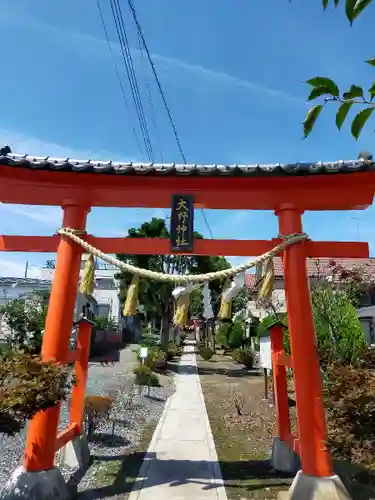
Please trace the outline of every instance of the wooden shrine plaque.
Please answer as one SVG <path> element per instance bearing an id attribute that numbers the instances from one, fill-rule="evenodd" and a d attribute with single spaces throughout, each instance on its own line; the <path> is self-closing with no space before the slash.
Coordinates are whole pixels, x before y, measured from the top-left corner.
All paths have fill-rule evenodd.
<path id="1" fill-rule="evenodd" d="M 172 199 L 171 212 L 170 237 L 171 249 L 172 252 L 192 252 L 194 245 L 194 197 L 191 195 L 173 195 Z"/>

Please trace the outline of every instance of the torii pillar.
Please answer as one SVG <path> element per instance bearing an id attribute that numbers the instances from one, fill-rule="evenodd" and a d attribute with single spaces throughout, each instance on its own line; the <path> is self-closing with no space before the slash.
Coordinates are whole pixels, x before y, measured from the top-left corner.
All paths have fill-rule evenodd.
<path id="1" fill-rule="evenodd" d="M 338 476 L 333 474 L 332 462 L 326 446 L 327 433 L 322 392 L 322 385 L 316 339 L 306 260 L 306 249 L 305 242 L 301 242 L 286 248 L 283 257 L 284 277 L 293 370 L 299 432 L 299 445 L 302 470 L 298 472 L 289 491 L 280 495 L 279 499 L 302 500 L 349 500 L 350 497 Z M 279 230 L 281 235 L 288 235 L 303 232 L 302 223 L 302 211 L 287 207 L 275 212 L 279 220 Z"/>

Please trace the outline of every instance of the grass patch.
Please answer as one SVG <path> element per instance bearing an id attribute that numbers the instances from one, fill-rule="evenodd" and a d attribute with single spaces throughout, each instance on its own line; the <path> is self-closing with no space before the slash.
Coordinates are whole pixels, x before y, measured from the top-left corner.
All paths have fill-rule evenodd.
<path id="1" fill-rule="evenodd" d="M 150 425 L 142 434 L 140 441 L 135 450 L 120 459 L 115 460 L 103 461 L 99 462 L 102 464 L 97 472 L 96 476 L 101 483 L 105 482 L 109 484 L 115 480 L 120 473 L 121 477 L 121 482 L 128 483 L 132 486 L 136 479 L 145 454 L 146 453 L 154 431 L 157 424 L 153 425 Z"/>
<path id="2" fill-rule="evenodd" d="M 252 372 L 244 372 L 226 356 L 220 357 L 216 356 L 217 365 L 216 369 L 212 369 L 212 363 L 199 361 L 199 370 L 202 387 L 224 481 L 229 500 L 245 500 L 249 499 L 266 500 L 276 499 L 278 492 L 288 489 L 292 479 L 272 470 L 268 461 L 270 448 L 275 429 L 275 419 L 274 410 L 267 401 L 263 401 L 264 390 L 262 377 L 257 376 Z"/>
<path id="3" fill-rule="evenodd" d="M 94 465 L 95 470 L 94 474 L 95 480 L 95 487 L 90 490 L 91 498 L 99 498 L 110 497 L 120 495 L 122 499 L 126 500 L 131 491 L 136 480 L 144 457 L 147 450 L 157 423 L 155 423 L 145 429 L 137 446 L 126 455 L 119 457 L 106 457 L 106 459 L 99 459 L 95 460 Z M 88 492 L 87 489 L 81 496 L 77 495 L 77 499 L 81 498 L 85 499 Z"/>
<path id="4" fill-rule="evenodd" d="M 228 357 L 215 355 L 215 363 L 199 360 L 199 374 L 222 473 L 229 500 L 275 500 L 280 491 L 288 490 L 293 478 L 271 470 L 269 461 L 272 439 L 276 435 L 275 410 L 269 403 L 263 400 L 264 392 L 263 377 L 254 375 L 254 372 L 239 371 L 238 365 L 234 364 Z M 334 461 L 335 470 L 340 476 L 353 500 L 370 500 L 375 498 L 375 474 L 369 468 L 339 460 Z M 295 408 L 291 408 L 291 418 L 292 428 L 295 429 Z M 291 381 L 289 381 L 290 397 L 294 397 Z"/>

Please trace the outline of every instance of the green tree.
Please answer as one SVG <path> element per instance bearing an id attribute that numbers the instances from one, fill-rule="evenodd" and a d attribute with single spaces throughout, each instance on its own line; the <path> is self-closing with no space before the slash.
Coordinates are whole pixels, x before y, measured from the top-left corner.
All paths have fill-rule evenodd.
<path id="1" fill-rule="evenodd" d="M 138 267 L 169 274 L 198 274 L 221 270 L 231 266 L 224 257 L 166 255 L 118 255 L 119 260 L 133 264 Z M 162 344 L 165 345 L 168 341 L 170 324 L 172 320 L 174 303 L 172 293 L 174 287 L 173 283 L 164 283 L 143 279 L 139 283 L 139 302 L 144 306 L 149 318 L 155 317 L 162 319 Z M 170 238 L 169 231 L 163 219 L 154 218 L 150 221 L 144 223 L 138 228 L 133 228 L 128 230 L 128 237 L 137 238 Z M 130 274 L 122 271 L 119 275 L 121 282 L 120 298 L 124 301 L 131 278 Z M 211 283 L 211 292 L 214 308 L 214 312 L 218 310 L 217 300 L 223 285 L 218 280 Z M 200 314 L 201 310 L 199 298 L 200 294 L 198 291 L 194 296 L 194 314 Z M 199 233 L 195 233 L 195 238 L 203 238 Z"/>
<path id="2" fill-rule="evenodd" d="M 37 298 L 23 299 L 23 298 L 8 300 L 0 309 L 0 315 L 8 326 L 9 330 L 7 337 L 7 342 L 11 347 L 26 348 L 35 353 L 39 353 L 41 349 L 43 333 L 46 318 L 48 298 L 44 294 Z"/>
<path id="3" fill-rule="evenodd" d="M 315 326 L 317 338 L 318 346 L 323 352 L 332 352 L 342 361 L 351 363 L 356 361 L 363 355 L 367 348 L 363 330 L 355 308 L 345 292 L 338 293 L 333 290 L 331 286 L 319 286 L 313 291 L 312 296 Z"/>
<path id="4" fill-rule="evenodd" d="M 303 123 L 304 135 L 306 137 L 311 133 L 318 118 L 325 106 L 332 103 L 338 105 L 336 116 L 336 126 L 340 130 L 352 108 L 359 108 L 355 115 L 351 125 L 351 133 L 356 140 L 358 139 L 364 126 L 374 112 L 375 81 L 366 86 L 367 90 L 357 84 L 352 84 L 347 90 L 343 91 L 340 89 L 338 84 L 331 79 L 326 77 L 316 76 L 306 82 L 311 86 L 311 90 L 308 100 L 313 101 L 319 100 L 319 103 L 313 105 L 308 111 Z M 321 0 L 325 9 L 330 5 L 338 6 L 345 3 L 345 8 L 346 16 L 351 25 L 357 18 L 368 7 L 372 4 L 372 0 Z M 365 62 L 375 68 L 375 57 L 371 56 Z"/>
<path id="5" fill-rule="evenodd" d="M 247 290 L 244 286 L 234 298 L 232 304 L 232 314 L 235 314 L 239 312 L 244 312 L 246 311 L 249 300 L 249 295 Z"/>

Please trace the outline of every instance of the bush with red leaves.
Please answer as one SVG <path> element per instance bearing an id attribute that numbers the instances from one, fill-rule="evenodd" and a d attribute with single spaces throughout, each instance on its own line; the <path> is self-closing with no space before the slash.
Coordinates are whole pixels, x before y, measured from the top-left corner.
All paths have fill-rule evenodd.
<path id="1" fill-rule="evenodd" d="M 28 420 L 32 418 L 39 410 L 43 410 L 54 405 L 61 400 L 65 399 L 74 381 L 70 376 L 71 370 L 66 366 L 50 362 L 43 362 L 39 356 L 28 353 L 24 351 L 12 350 L 0 359 L 0 434 L 12 435 L 20 431 Z"/>
<path id="2" fill-rule="evenodd" d="M 367 464 L 373 464 L 375 460 L 375 372 L 366 366 L 368 360 L 360 366 L 343 365 L 338 362 L 331 363 L 326 368 L 326 403 L 328 422 L 328 444 L 334 456 L 347 459 L 353 462 Z M 371 365 L 372 363 L 371 356 L 369 356 Z"/>

